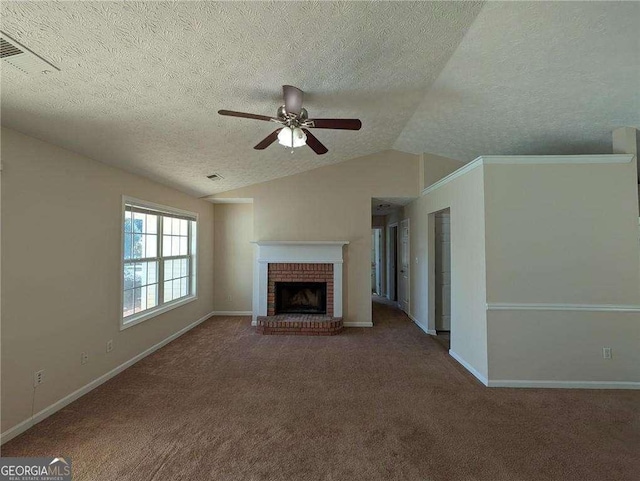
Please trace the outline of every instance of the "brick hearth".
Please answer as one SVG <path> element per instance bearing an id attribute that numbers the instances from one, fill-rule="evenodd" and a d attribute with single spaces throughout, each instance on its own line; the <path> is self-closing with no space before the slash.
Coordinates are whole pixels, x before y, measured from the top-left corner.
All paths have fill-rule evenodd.
<path id="1" fill-rule="evenodd" d="M 257 320 L 257 332 L 261 334 L 270 335 L 288 335 L 327 336 L 339 334 L 343 329 L 343 320 L 340 318 L 333 318 L 322 315 L 294 314 L 282 314 L 284 315 L 266 316 L 259 316 Z"/>

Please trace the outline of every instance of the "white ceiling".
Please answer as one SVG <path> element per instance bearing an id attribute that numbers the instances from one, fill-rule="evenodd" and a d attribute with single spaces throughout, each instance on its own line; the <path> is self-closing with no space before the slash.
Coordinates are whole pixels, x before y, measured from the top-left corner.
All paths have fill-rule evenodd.
<path id="1" fill-rule="evenodd" d="M 490 2 L 485 5 L 456 51 L 394 144 L 394 148 L 415 153 L 428 152 L 467 162 L 480 155 L 512 155 L 612 153 L 612 130 L 621 126 L 640 126 L 640 2 Z"/>
<path id="2" fill-rule="evenodd" d="M 142 174 L 195 195 L 208 195 L 394 147 L 409 152 L 428 152 L 468 161 L 481 154 L 578 153 L 611 152 L 610 130 L 621 125 L 640 126 L 640 73 L 639 46 L 640 3 L 489 3 L 484 6 L 477 2 L 295 2 L 1 2 L 3 31 L 62 69 L 57 75 L 27 76 L 2 65 L 2 124 L 97 159 Z M 221 108 L 271 115 L 281 103 L 280 88 L 287 82 L 307 91 L 305 106 L 315 117 L 359 117 L 364 122 L 361 132 L 315 130 L 330 152 L 318 157 L 308 148 L 297 149 L 294 154 L 275 144 L 263 152 L 251 148 L 275 128 L 271 123 L 217 116 Z M 225 180 L 211 182 L 205 175 L 218 172 Z"/>

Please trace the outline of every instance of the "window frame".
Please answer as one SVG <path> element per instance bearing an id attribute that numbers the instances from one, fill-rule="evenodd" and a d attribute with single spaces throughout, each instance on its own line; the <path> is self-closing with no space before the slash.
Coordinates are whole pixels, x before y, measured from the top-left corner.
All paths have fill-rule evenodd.
<path id="1" fill-rule="evenodd" d="M 128 328 L 194 301 L 198 299 L 197 293 L 198 277 L 197 261 L 199 245 L 198 238 L 198 231 L 199 213 L 188 211 L 123 195 L 121 205 L 120 234 L 120 300 L 119 327 L 120 331 Z M 125 228 L 126 208 L 127 204 L 146 209 L 158 211 L 159 218 L 157 235 L 158 237 L 156 257 L 158 264 L 157 270 L 158 298 L 158 304 L 154 307 L 133 315 L 124 317 L 124 267 L 130 260 L 125 261 Z M 163 226 L 162 214 L 190 217 L 195 224 L 195 234 L 193 231 L 191 222 L 189 222 L 188 249 L 190 260 L 190 274 L 188 278 L 188 288 L 190 293 L 183 297 L 164 303 L 160 302 L 162 290 L 159 285 L 164 283 L 164 261 L 176 258 L 182 258 L 186 256 L 170 256 L 164 257 L 161 250 L 162 246 Z"/>

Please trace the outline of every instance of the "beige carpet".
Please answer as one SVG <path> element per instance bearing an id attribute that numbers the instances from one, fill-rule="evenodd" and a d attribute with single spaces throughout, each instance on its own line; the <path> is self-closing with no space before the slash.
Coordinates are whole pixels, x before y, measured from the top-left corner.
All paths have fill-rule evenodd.
<path id="1" fill-rule="evenodd" d="M 376 302 L 373 329 L 349 329 L 335 337 L 259 336 L 246 318 L 213 318 L 2 447 L 2 456 L 61 456 L 72 458 L 75 480 L 346 480 L 540 480 L 640 480 L 640 392 L 618 391 L 486 389 L 449 357 L 445 349 L 396 310 Z"/>

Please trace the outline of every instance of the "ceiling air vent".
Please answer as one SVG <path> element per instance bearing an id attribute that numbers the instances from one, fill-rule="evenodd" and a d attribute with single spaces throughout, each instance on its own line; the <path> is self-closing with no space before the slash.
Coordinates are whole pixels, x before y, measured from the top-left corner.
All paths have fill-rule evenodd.
<path id="1" fill-rule="evenodd" d="M 16 47 L 12 44 L 8 42 L 3 38 L 0 38 L 0 58 L 3 58 L 21 54 L 25 52 Z"/>
<path id="2" fill-rule="evenodd" d="M 0 30 L 0 57 L 4 64 L 8 64 L 26 74 L 46 74 L 58 72 L 59 69 L 10 37 L 5 33 Z"/>
<path id="3" fill-rule="evenodd" d="M 220 174 L 214 173 L 215 174 L 208 175 L 207 178 L 214 181 L 223 179 L 223 178 Z"/>

